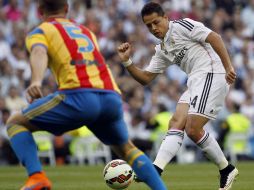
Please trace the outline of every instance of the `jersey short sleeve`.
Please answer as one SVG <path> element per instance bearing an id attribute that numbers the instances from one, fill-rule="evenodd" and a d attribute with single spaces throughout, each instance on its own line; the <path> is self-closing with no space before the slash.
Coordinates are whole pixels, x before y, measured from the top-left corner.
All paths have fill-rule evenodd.
<path id="1" fill-rule="evenodd" d="M 26 47 L 29 53 L 30 51 L 31 53 L 32 48 L 37 45 L 39 45 L 43 46 L 48 49 L 48 42 L 45 35 L 43 30 L 39 27 L 36 28 L 31 32 L 27 35 L 26 40 Z"/>
<path id="2" fill-rule="evenodd" d="M 158 47 L 154 48 L 156 49 L 156 53 L 155 54 L 152 58 L 149 64 L 145 69 L 147 71 L 153 73 L 163 73 L 167 68 L 170 64 L 170 62 L 164 58 L 160 51 Z"/>
<path id="3" fill-rule="evenodd" d="M 212 32 L 211 29 L 207 28 L 203 23 L 196 21 L 193 20 L 188 18 L 186 18 L 182 20 L 174 21 L 174 22 L 178 23 L 178 26 L 177 26 L 180 31 L 182 31 L 183 35 L 186 36 L 194 41 L 202 42 L 206 42 L 205 41 L 210 32 Z"/>

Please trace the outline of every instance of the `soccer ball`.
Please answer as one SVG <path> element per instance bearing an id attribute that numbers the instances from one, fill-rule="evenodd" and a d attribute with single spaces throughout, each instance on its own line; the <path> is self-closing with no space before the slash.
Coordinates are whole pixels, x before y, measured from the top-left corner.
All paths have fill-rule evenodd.
<path id="1" fill-rule="evenodd" d="M 109 187 L 113 189 L 124 189 L 128 187 L 131 183 L 133 181 L 134 175 L 133 169 L 131 167 L 126 161 L 120 159 L 116 159 L 109 162 L 105 167 L 103 171 L 104 180 Z"/>

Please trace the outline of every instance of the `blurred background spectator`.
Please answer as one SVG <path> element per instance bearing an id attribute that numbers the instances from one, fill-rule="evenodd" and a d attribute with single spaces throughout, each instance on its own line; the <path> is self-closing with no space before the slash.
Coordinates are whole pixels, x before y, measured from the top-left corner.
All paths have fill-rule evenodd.
<path id="1" fill-rule="evenodd" d="M 230 157 L 230 159 L 234 161 L 234 162 L 241 159 L 248 159 L 248 154 L 250 153 L 250 149 L 248 145 L 248 141 L 250 133 L 251 125 L 250 119 L 242 113 L 240 113 L 240 108 L 238 104 L 234 103 L 232 111 L 227 117 L 222 124 L 221 127 L 220 131 L 217 133 L 219 134 L 218 138 L 218 142 L 226 154 L 226 155 Z"/>
<path id="2" fill-rule="evenodd" d="M 169 67 L 167 71 L 156 79 L 151 85 L 144 87 L 133 80 L 124 70 L 116 53 L 116 48 L 120 43 L 127 41 L 133 44 L 133 62 L 142 68 L 148 64 L 154 51 L 154 47 L 158 40 L 151 35 L 143 24 L 140 15 L 141 7 L 149 0 L 70 0 L 70 11 L 69 16 L 77 22 L 85 25 L 96 34 L 101 50 L 115 77 L 123 93 L 125 117 L 130 133 L 131 138 L 147 153 L 153 149 L 153 144 L 156 139 L 156 130 L 162 132 L 167 130 L 162 125 L 161 121 L 156 121 L 162 113 L 170 114 L 175 111 L 175 107 L 180 95 L 186 89 L 186 75 L 175 66 Z M 254 21 L 254 0 L 155 0 L 160 3 L 171 20 L 187 17 L 200 21 L 221 35 L 231 56 L 232 61 L 238 76 L 236 83 L 232 86 L 224 106 L 217 120 L 209 123 L 210 129 L 217 138 L 221 138 L 221 125 L 228 120 L 228 116 L 234 113 L 234 106 L 237 102 L 239 112 L 251 122 L 248 130 L 249 138 L 245 140 L 250 146 L 254 150 L 253 138 L 254 120 Z M 25 35 L 41 22 L 36 7 L 36 0 L 0 0 L 0 159 L 0 163 L 8 163 L 8 158 L 2 158 L 4 149 L 1 147 L 6 146 L 5 123 L 10 113 L 22 109 L 27 103 L 24 96 L 25 90 L 29 83 L 30 73 L 28 55 L 25 49 Z M 51 73 L 47 72 L 43 85 L 43 95 L 51 94 L 57 88 Z M 59 142 L 66 142 L 58 138 L 54 141 L 58 150 L 67 143 L 55 143 Z M 187 140 L 186 147 L 191 147 L 191 142 Z M 69 136 L 62 136 L 61 138 L 69 140 Z M 193 161 L 200 160 L 197 155 Z M 254 151 L 249 156 L 254 157 Z"/>

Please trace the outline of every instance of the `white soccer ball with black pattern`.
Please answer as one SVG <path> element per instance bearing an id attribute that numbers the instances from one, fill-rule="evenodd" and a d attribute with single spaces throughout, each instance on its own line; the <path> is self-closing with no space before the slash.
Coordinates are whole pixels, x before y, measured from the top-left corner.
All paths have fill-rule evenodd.
<path id="1" fill-rule="evenodd" d="M 109 187 L 113 189 L 124 189 L 128 187 L 132 182 L 134 178 L 134 172 L 130 165 L 125 161 L 120 159 L 116 159 L 109 162 L 105 167 L 103 171 L 104 180 Z"/>

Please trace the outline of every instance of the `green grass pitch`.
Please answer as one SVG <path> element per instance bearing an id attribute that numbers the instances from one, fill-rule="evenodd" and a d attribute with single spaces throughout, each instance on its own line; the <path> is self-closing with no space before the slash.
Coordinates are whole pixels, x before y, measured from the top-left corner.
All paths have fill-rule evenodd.
<path id="1" fill-rule="evenodd" d="M 206 164 L 191 164 L 187 165 L 169 164 L 163 174 L 163 178 L 169 190 L 218 190 L 218 173 L 217 169 L 214 165 L 205 163 Z M 53 183 L 53 190 L 110 190 L 104 182 L 102 174 L 103 168 L 105 166 L 65 166 L 61 167 L 44 167 L 47 174 Z M 18 190 L 22 185 L 26 179 L 26 174 L 24 168 L 19 166 L 15 167 L 0 167 L 0 190 Z M 254 190 L 254 162 L 245 162 L 243 163 L 238 163 L 237 166 L 239 169 L 240 175 L 234 185 L 233 190 Z M 149 188 L 142 183 L 137 183 L 133 182 L 127 190 L 148 190 Z"/>

